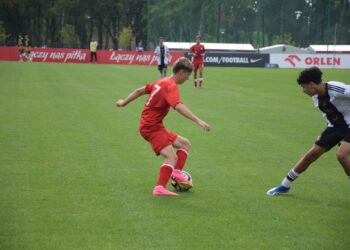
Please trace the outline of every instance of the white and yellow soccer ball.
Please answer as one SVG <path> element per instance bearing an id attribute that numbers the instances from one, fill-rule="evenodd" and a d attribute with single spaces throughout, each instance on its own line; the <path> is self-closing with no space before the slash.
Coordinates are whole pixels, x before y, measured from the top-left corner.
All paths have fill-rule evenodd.
<path id="1" fill-rule="evenodd" d="M 175 189 L 176 191 L 181 192 L 185 192 L 192 188 L 193 187 L 183 186 L 179 184 L 172 178 L 171 180 L 171 184 Z M 186 177 L 188 181 L 192 182 L 192 177 L 188 172 L 184 171 L 182 171 L 182 174 Z"/>

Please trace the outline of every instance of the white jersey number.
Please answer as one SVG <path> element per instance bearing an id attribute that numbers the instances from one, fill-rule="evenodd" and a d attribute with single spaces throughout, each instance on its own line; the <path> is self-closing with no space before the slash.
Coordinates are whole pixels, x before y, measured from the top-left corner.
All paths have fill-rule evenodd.
<path id="1" fill-rule="evenodd" d="M 146 102 L 146 106 L 148 106 L 150 102 L 156 93 L 160 91 L 159 90 L 162 88 L 158 85 L 155 85 L 155 91 L 151 94 L 147 103 Z"/>

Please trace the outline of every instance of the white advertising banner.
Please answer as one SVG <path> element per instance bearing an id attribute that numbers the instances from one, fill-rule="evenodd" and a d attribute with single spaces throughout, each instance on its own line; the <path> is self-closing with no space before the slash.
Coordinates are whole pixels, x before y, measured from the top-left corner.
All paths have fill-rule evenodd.
<path id="1" fill-rule="evenodd" d="M 308 68 L 314 66 L 321 68 L 344 68 L 342 69 L 350 68 L 350 54 L 270 54 L 270 64 L 277 64 L 281 68 Z"/>

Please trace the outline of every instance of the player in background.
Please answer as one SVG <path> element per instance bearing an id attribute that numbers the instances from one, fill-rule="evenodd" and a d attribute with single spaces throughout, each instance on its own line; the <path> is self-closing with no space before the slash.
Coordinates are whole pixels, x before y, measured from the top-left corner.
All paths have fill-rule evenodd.
<path id="1" fill-rule="evenodd" d="M 24 51 L 24 46 L 23 37 L 20 33 L 18 36 L 18 40 L 17 45 L 18 47 L 20 60 L 18 61 L 22 62 L 23 61 Z"/>
<path id="2" fill-rule="evenodd" d="M 164 39 L 163 37 L 159 37 L 159 45 L 155 48 L 154 55 L 155 55 L 157 59 L 158 69 L 160 73 L 160 77 L 162 78 L 166 77 L 167 66 L 170 56 L 168 47 L 165 45 L 164 44 Z"/>
<path id="3" fill-rule="evenodd" d="M 146 102 L 141 116 L 139 129 L 140 133 L 145 140 L 149 142 L 156 155 L 160 155 L 165 159 L 160 168 L 159 176 L 155 187 L 153 191 L 153 195 L 158 196 L 173 196 L 178 194 L 170 191 L 165 188 L 171 176 L 180 185 L 187 187 L 192 187 L 192 183 L 188 181 L 181 171 L 184 168 L 191 145 L 189 140 L 166 129 L 163 124 L 163 120 L 169 111 L 170 107 L 174 109 L 185 117 L 193 121 L 205 130 L 210 131 L 210 126 L 191 112 L 181 101 L 178 86 L 184 83 L 189 77 L 193 69 L 192 63 L 186 58 L 182 57 L 177 60 L 173 66 L 173 74 L 168 77 L 160 79 L 155 82 L 136 89 L 129 94 L 125 99 L 121 99 L 116 102 L 116 107 L 123 107 L 143 95 L 148 94 L 148 98 Z"/>
<path id="4" fill-rule="evenodd" d="M 340 143 L 340 146 L 337 152 L 337 158 L 344 170 L 350 180 L 350 109 L 350 86 L 340 82 L 334 81 L 330 81 L 327 83 L 322 81 L 322 73 L 318 67 L 312 67 L 301 72 L 297 80 L 298 84 L 302 87 L 304 93 L 312 97 L 314 105 L 319 108 L 325 118 L 327 123 L 327 127 L 317 139 L 314 145 L 309 150 L 296 164 L 283 180 L 280 186 L 278 186 L 267 191 L 267 195 L 274 196 L 282 193 L 286 193 L 290 190 L 292 182 L 296 180 L 300 174 L 307 170 L 310 165 L 326 152 L 328 151 L 336 145 Z"/>
<path id="5" fill-rule="evenodd" d="M 31 54 L 31 45 L 30 40 L 28 35 L 25 35 L 24 44 L 25 49 L 26 53 L 26 57 L 27 61 L 31 62 L 32 61 Z"/>
<path id="6" fill-rule="evenodd" d="M 97 63 L 98 59 L 97 61 L 97 48 L 98 44 L 96 40 L 91 40 L 90 45 L 90 63 Z"/>
<path id="7" fill-rule="evenodd" d="M 190 48 L 189 53 L 193 58 L 194 70 L 194 87 L 197 87 L 197 85 L 199 79 L 199 87 L 203 88 L 202 87 L 203 83 L 203 72 L 204 64 L 205 48 L 203 44 L 201 44 L 201 39 L 200 35 L 198 35 L 194 38 L 196 39 L 196 44 L 195 44 Z M 197 72 L 199 69 L 199 78 L 198 80 L 197 78 Z"/>

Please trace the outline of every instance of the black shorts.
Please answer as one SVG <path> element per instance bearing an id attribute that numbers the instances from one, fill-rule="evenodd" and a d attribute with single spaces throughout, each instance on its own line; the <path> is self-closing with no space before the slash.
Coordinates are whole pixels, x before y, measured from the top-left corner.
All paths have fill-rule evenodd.
<path id="1" fill-rule="evenodd" d="M 315 143 L 317 145 L 328 150 L 329 150 L 342 141 L 345 141 L 350 143 L 350 128 L 346 127 L 327 127 L 317 139 Z"/>
<path id="2" fill-rule="evenodd" d="M 167 64 L 162 64 L 158 65 L 158 70 L 168 69 L 167 68 Z"/>

